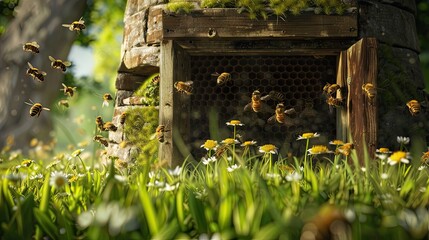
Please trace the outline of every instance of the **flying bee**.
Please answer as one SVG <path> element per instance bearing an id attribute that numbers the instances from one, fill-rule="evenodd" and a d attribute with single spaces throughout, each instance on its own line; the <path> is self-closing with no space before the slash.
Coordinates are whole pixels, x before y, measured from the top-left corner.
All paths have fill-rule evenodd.
<path id="1" fill-rule="evenodd" d="M 259 112 L 260 111 L 262 107 L 261 94 L 259 90 L 256 90 L 252 92 L 251 102 L 249 103 L 244 107 L 244 111 L 254 110 L 252 111 L 257 112 Z"/>
<path id="2" fill-rule="evenodd" d="M 64 95 L 68 95 L 69 97 L 73 97 L 74 93 L 76 89 L 76 87 L 72 87 L 66 86 L 66 85 L 62 83 L 62 86 L 65 88 L 59 90 L 64 92 Z"/>
<path id="3" fill-rule="evenodd" d="M 329 96 L 333 96 L 333 94 L 335 94 L 340 88 L 341 87 L 337 84 L 333 84 L 327 83 L 326 84 L 323 88 L 323 92 L 329 97 Z"/>
<path id="4" fill-rule="evenodd" d="M 67 69 L 67 67 L 71 66 L 71 62 L 67 61 L 63 61 L 58 59 L 56 59 L 51 56 L 49 56 L 49 58 L 51 62 L 51 67 L 55 69 L 59 69 L 63 71 L 61 72 L 65 72 Z"/>
<path id="5" fill-rule="evenodd" d="M 277 104 L 274 115 L 268 119 L 268 123 L 272 124 L 277 122 L 278 123 L 289 127 L 294 125 L 293 121 L 287 116 L 285 115 L 290 114 L 295 114 L 296 112 L 294 108 L 292 108 L 285 110 L 285 107 L 283 103 L 278 103 L 280 104 Z"/>
<path id="6" fill-rule="evenodd" d="M 343 154 L 345 156 L 349 156 L 351 152 L 352 149 L 354 149 L 354 144 L 352 143 L 346 143 L 340 146 L 335 150 L 335 154 Z"/>
<path id="7" fill-rule="evenodd" d="M 103 100 L 102 107 L 106 106 L 107 108 L 109 105 L 109 101 L 113 100 L 112 96 L 108 93 L 105 93 L 103 96 Z"/>
<path id="8" fill-rule="evenodd" d="M 95 136 L 94 136 L 93 140 L 97 142 L 98 142 L 106 147 L 108 147 L 109 142 L 108 139 L 107 139 L 101 135 L 97 135 Z"/>
<path id="9" fill-rule="evenodd" d="M 39 47 L 40 47 L 37 42 L 33 41 L 34 42 L 29 42 L 24 44 L 23 46 L 23 50 L 29 52 L 36 53 L 34 54 L 39 53 Z"/>
<path id="10" fill-rule="evenodd" d="M 331 114 L 333 111 L 333 107 L 337 108 L 342 106 L 343 104 L 343 100 L 340 98 L 335 98 L 331 96 L 326 100 L 326 102 L 329 106 L 329 110 Z"/>
<path id="11" fill-rule="evenodd" d="M 261 100 L 269 100 L 269 99 L 273 100 L 277 102 L 281 102 L 284 101 L 285 97 L 283 93 L 276 91 L 273 90 L 269 92 L 268 95 L 261 97 Z"/>
<path id="12" fill-rule="evenodd" d="M 165 130 L 165 126 L 163 125 L 159 125 L 156 129 L 156 137 L 159 142 L 162 143 L 165 141 L 164 136 Z"/>
<path id="13" fill-rule="evenodd" d="M 182 81 L 178 81 L 174 83 L 174 86 L 179 93 L 183 93 L 187 95 L 191 95 L 193 90 L 193 81 L 188 81 L 184 82 Z"/>
<path id="14" fill-rule="evenodd" d="M 104 131 L 112 131 L 114 132 L 118 129 L 117 128 L 112 122 L 105 122 L 103 126 Z"/>
<path id="15" fill-rule="evenodd" d="M 406 103 L 406 104 L 408 108 L 410 113 L 412 116 L 416 116 L 420 112 L 421 108 L 421 104 L 416 100 L 411 100 Z"/>
<path id="16" fill-rule="evenodd" d="M 104 129 L 104 121 L 103 121 L 101 116 L 97 116 L 95 121 L 97 128 L 101 131 L 105 130 Z"/>
<path id="17" fill-rule="evenodd" d="M 77 31 L 78 33 L 82 30 L 85 29 L 85 26 L 83 18 L 82 17 L 78 20 L 80 21 L 74 21 L 70 24 L 62 24 L 63 27 L 65 27 L 69 28 L 70 31 Z"/>
<path id="18" fill-rule="evenodd" d="M 31 76 L 32 76 L 33 79 L 36 79 L 43 83 L 44 80 L 44 76 L 48 75 L 44 72 L 34 67 L 33 67 L 31 63 L 27 62 L 29 67 L 29 68 L 26 73 Z"/>
<path id="19" fill-rule="evenodd" d="M 231 79 L 231 74 L 226 72 L 224 72 L 220 74 L 216 72 L 211 75 L 217 77 L 217 85 L 223 85 L 230 81 L 231 81 L 232 77 Z"/>
<path id="20" fill-rule="evenodd" d="M 63 106 L 67 108 L 69 107 L 69 103 L 68 100 L 64 99 L 63 99 L 59 101 L 58 104 L 59 106 Z"/>
<path id="21" fill-rule="evenodd" d="M 43 107 L 42 104 L 38 103 L 34 103 L 30 98 L 30 102 L 32 103 L 25 102 L 26 104 L 31 106 L 30 110 L 29 111 L 30 116 L 33 117 L 37 115 L 38 118 L 43 110 L 51 111 L 49 110 L 51 109 Z"/>
<path id="22" fill-rule="evenodd" d="M 362 85 L 362 89 L 364 93 L 368 98 L 370 101 L 371 103 L 375 97 L 377 93 L 375 86 L 371 83 L 366 83 Z"/>
<path id="23" fill-rule="evenodd" d="M 128 113 L 124 112 L 120 115 L 119 121 L 121 125 L 125 125 L 124 124 L 126 120 L 127 114 Z"/>

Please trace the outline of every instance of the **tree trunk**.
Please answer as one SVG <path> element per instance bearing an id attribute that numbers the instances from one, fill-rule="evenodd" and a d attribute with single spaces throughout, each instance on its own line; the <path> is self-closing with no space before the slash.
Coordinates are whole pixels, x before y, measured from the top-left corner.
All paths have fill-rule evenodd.
<path id="1" fill-rule="evenodd" d="M 59 92 L 63 75 L 57 70 L 51 68 L 48 56 L 63 60 L 67 58 L 76 34 L 61 26 L 64 23 L 70 23 L 80 18 L 83 14 L 86 4 L 85 0 L 21 0 L 16 9 L 17 15 L 9 25 L 7 30 L 0 38 L 0 133 L 0 147 L 5 146 L 7 137 L 11 137 L 15 140 L 12 147 L 26 150 L 29 142 L 32 138 L 47 141 L 51 138 L 50 134 L 53 128 L 50 113 L 45 111 L 38 117 L 30 117 L 29 112 L 30 107 L 24 103 L 30 100 L 38 102 L 49 109 Z M 27 66 L 28 61 L 35 67 L 47 73 L 44 82 L 39 82 L 26 75 Z M 40 46 L 40 53 L 36 54 L 29 53 L 22 50 L 23 43 L 37 41 Z"/>

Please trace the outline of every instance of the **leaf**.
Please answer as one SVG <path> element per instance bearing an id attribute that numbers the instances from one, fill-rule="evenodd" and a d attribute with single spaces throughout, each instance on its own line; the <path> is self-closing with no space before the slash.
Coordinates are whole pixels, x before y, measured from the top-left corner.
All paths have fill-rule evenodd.
<path id="1" fill-rule="evenodd" d="M 59 231 L 54 223 L 50 217 L 48 216 L 49 214 L 40 210 L 36 208 L 32 211 L 34 211 L 34 215 L 36 219 L 37 224 L 40 228 L 42 232 L 40 232 L 36 235 L 36 239 L 41 239 L 42 237 L 42 233 L 44 232 L 45 233 L 49 235 L 52 239 L 60 239 L 60 236 L 58 235 Z M 39 238 L 38 237 L 37 235 L 39 235 Z"/>

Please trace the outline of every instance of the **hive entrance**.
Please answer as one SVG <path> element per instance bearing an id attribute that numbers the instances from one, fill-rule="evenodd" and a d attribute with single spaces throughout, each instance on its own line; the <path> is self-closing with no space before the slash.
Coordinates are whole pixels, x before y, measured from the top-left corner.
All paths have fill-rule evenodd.
<path id="1" fill-rule="evenodd" d="M 297 144 L 296 139 L 298 135 L 304 132 L 319 132 L 323 137 L 317 140 L 325 144 L 336 137 L 336 117 L 335 110 L 331 115 L 323 94 L 323 87 L 327 82 L 335 83 L 337 56 L 324 56 L 320 57 L 312 56 L 191 56 L 191 77 L 194 82 L 194 89 L 190 101 L 190 134 L 189 138 L 192 154 L 199 159 L 206 151 L 199 149 L 204 140 L 212 138 L 209 132 L 209 111 L 213 108 L 217 113 L 219 130 L 218 134 L 219 140 L 232 136 L 232 129 L 224 124 L 233 119 L 237 119 L 244 123 L 244 127 L 238 128 L 238 132 L 244 140 L 255 140 L 260 145 L 270 143 L 282 148 L 287 152 L 293 152 L 302 155 L 302 144 Z M 269 112 L 243 112 L 244 106 L 251 101 L 251 95 L 254 90 L 259 90 L 263 96 L 274 90 L 282 93 L 285 97 L 284 102 L 286 109 L 294 107 L 297 111 L 294 126 L 289 127 L 278 124 L 268 124 L 266 120 L 273 115 L 277 102 L 270 100 L 264 102 Z M 232 80 L 224 85 L 218 86 L 215 77 L 211 75 L 216 72 L 229 72 L 232 76 Z"/>

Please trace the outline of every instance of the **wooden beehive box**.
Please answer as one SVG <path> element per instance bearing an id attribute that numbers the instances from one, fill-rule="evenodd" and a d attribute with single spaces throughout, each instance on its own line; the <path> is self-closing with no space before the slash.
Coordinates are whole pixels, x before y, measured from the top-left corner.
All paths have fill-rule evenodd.
<path id="1" fill-rule="evenodd" d="M 188 16 L 162 12 L 161 18 L 162 26 L 154 35 L 163 39 L 161 46 L 161 63 L 160 124 L 166 125 L 166 142 L 160 145 L 160 159 L 179 162 L 190 155 L 199 158 L 203 153 L 198 147 L 208 138 L 221 139 L 229 137 L 225 122 L 234 119 L 240 119 L 245 125 L 240 134 L 247 140 L 257 140 L 260 144 L 273 143 L 291 152 L 298 150 L 294 145 L 297 135 L 303 132 L 320 132 L 324 137 L 319 141 L 326 142 L 338 138 L 345 140 L 350 133 L 358 149 L 363 137 L 368 139 L 370 147 L 374 148 L 376 141 L 376 123 L 375 104 L 369 104 L 362 94 L 354 94 L 355 89 L 360 90 L 363 82 L 371 82 L 375 84 L 377 64 L 376 39 L 357 39 L 357 15 L 354 11 L 343 15 L 318 15 L 311 13 L 304 13 L 298 16 L 289 16 L 284 20 L 273 18 L 258 21 L 252 20 L 245 14 L 238 14 L 235 9 L 208 9 L 191 12 Z M 274 113 L 244 113 L 243 108 L 250 100 L 253 90 L 259 90 L 263 95 L 274 89 L 284 94 L 286 108 L 293 107 L 300 110 L 293 126 L 268 125 L 266 120 Z M 345 89 L 337 94 L 347 102 L 347 106 L 331 112 L 322 93 L 323 86 L 328 82 L 340 84 Z M 175 91 L 173 86 L 176 81 L 194 81 L 193 94 L 188 96 Z M 230 72 L 233 80 L 222 86 L 216 85 L 216 78 L 211 75 L 215 72 Z M 275 109 L 275 103 L 270 102 L 271 109 Z M 362 115 L 367 120 L 361 121 Z"/>

